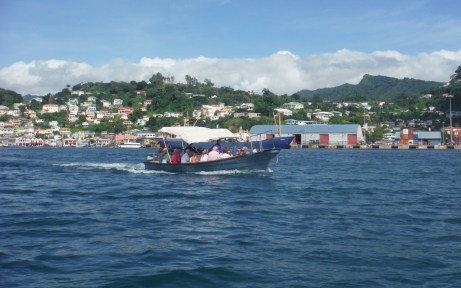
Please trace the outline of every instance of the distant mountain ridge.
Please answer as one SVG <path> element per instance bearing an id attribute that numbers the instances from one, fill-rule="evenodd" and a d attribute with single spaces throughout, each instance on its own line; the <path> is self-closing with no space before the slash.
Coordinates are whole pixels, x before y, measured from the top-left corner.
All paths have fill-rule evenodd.
<path id="1" fill-rule="evenodd" d="M 316 94 L 322 94 L 324 99 L 328 99 L 333 101 L 337 101 L 347 96 L 354 96 L 360 94 L 366 96 L 370 99 L 392 99 L 403 93 L 406 93 L 411 95 L 420 93 L 434 87 L 439 87 L 445 84 L 444 82 L 429 81 L 406 78 L 400 79 L 384 76 L 374 76 L 365 74 L 359 84 L 345 84 L 331 88 L 324 88 L 313 90 L 302 90 L 296 93 L 302 97 L 311 97 Z"/>

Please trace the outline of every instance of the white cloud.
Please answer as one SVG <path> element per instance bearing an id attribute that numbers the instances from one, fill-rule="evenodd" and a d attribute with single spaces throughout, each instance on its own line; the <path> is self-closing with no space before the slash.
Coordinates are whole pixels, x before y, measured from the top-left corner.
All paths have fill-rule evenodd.
<path id="1" fill-rule="evenodd" d="M 399 78 L 405 77 L 445 82 L 461 63 L 461 51 L 452 51 L 440 50 L 429 54 L 423 53 L 413 56 L 405 55 L 395 51 L 377 51 L 370 54 L 343 49 L 336 52 L 309 56 L 301 58 L 288 51 L 282 51 L 263 58 L 246 58 L 226 59 L 208 58 L 203 56 L 189 59 L 178 59 L 142 58 L 139 63 L 127 63 L 120 59 L 99 67 L 93 67 L 86 63 L 58 60 L 19 62 L 0 70 L 0 87 L 12 90 L 22 94 L 32 94 L 43 95 L 60 91 L 68 84 L 72 86 L 81 82 L 139 81 L 148 79 L 157 72 L 167 75 L 175 76 L 176 82 L 185 82 L 185 75 L 191 75 L 202 81 L 206 78 L 211 79 L 217 87 L 230 86 L 239 89 L 261 93 L 263 88 L 268 88 L 273 92 L 279 94 L 291 94 L 303 89 L 313 90 L 318 88 L 333 87 L 346 83 L 357 84 L 364 74 L 381 75 Z"/>

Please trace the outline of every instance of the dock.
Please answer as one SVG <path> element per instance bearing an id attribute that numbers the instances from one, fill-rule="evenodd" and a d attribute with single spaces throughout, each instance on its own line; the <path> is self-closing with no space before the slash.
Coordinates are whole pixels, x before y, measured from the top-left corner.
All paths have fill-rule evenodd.
<path id="1" fill-rule="evenodd" d="M 312 144 L 308 145 L 296 144 L 292 144 L 290 149 L 357 149 L 380 150 L 461 150 L 461 145 L 425 145 L 407 144 L 389 145 L 379 144 L 381 145 L 376 144 L 364 145 L 347 145 L 327 144 L 323 145 L 319 144 Z"/>

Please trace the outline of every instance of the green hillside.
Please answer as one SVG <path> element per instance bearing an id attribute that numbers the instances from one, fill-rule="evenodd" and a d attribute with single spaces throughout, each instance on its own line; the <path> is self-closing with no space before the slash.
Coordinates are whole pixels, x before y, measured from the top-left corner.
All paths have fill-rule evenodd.
<path id="1" fill-rule="evenodd" d="M 368 99 L 393 99 L 403 93 L 412 95 L 415 94 L 419 94 L 423 91 L 426 91 L 434 87 L 439 87 L 446 83 L 431 81 L 427 81 L 407 78 L 401 79 L 383 76 L 374 76 L 365 74 L 359 84 L 355 85 L 351 84 L 343 84 L 343 85 L 331 88 L 325 88 L 313 90 L 302 90 L 296 93 L 302 97 L 311 97 L 316 94 L 322 94 L 324 99 L 328 99 L 332 101 L 337 101 L 345 98 L 349 96 L 362 95 L 367 96 Z"/>
<path id="2" fill-rule="evenodd" d="M 19 94 L 13 91 L 1 88 L 0 89 L 0 105 L 9 106 L 13 105 L 13 103 L 20 103 L 23 101 L 23 97 Z"/>

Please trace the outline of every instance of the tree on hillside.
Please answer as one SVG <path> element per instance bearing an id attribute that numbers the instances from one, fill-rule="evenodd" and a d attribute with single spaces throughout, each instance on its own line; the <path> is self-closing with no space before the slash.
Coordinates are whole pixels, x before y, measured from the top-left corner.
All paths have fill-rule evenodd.
<path id="1" fill-rule="evenodd" d="M 34 100 L 32 100 L 29 104 L 29 109 L 34 111 L 37 112 L 41 110 L 42 108 L 42 103 L 38 101 Z"/>
<path id="2" fill-rule="evenodd" d="M 205 86 L 212 87 L 214 87 L 214 83 L 211 83 L 213 82 L 209 79 L 205 78 L 204 82 L 205 84 Z"/>
<path id="3" fill-rule="evenodd" d="M 328 124 L 348 124 L 350 123 L 343 118 L 343 117 L 338 116 L 334 116 L 329 119 Z"/>
<path id="4" fill-rule="evenodd" d="M 263 88 L 262 93 L 263 96 L 269 96 L 271 93 L 271 91 L 267 88 Z"/>
<path id="5" fill-rule="evenodd" d="M 148 80 L 150 81 L 152 86 L 154 87 L 163 85 L 164 81 L 165 81 L 165 77 L 159 72 L 155 74 Z"/>
<path id="6" fill-rule="evenodd" d="M 354 96 L 350 95 L 344 96 L 341 100 L 341 101 L 346 102 L 365 102 L 369 101 L 369 98 L 367 96 L 360 94 L 358 94 Z"/>
<path id="7" fill-rule="evenodd" d="M 313 105 L 313 106 L 317 106 L 317 108 L 319 104 L 320 105 L 323 101 L 323 95 L 321 94 L 314 94 L 311 100 Z"/>
<path id="8" fill-rule="evenodd" d="M 460 79 L 461 79 L 461 65 L 460 65 L 455 72 L 456 73 L 450 76 L 451 80 Z"/>
<path id="9" fill-rule="evenodd" d="M 80 83 L 76 85 L 75 84 L 72 88 L 72 92 L 73 91 L 81 90 L 82 88 L 82 84 Z"/>
<path id="10" fill-rule="evenodd" d="M 186 83 L 188 86 L 193 87 L 197 87 L 199 84 L 198 80 L 196 78 L 189 75 L 186 75 L 185 77 Z"/>
<path id="11" fill-rule="evenodd" d="M 137 83 L 136 86 L 136 90 L 144 90 L 147 86 L 147 81 L 146 83 L 143 79 L 143 81 Z"/>
<path id="12" fill-rule="evenodd" d="M 0 105 L 9 106 L 13 105 L 13 103 L 22 103 L 23 99 L 23 97 L 19 94 L 13 91 L 0 88 Z"/>

